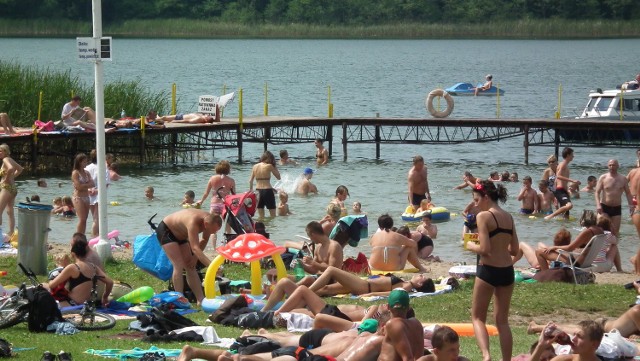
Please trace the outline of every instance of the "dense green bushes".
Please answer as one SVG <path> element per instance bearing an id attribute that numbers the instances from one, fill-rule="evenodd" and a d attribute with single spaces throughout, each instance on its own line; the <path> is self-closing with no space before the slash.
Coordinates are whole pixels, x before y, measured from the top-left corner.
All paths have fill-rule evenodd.
<path id="1" fill-rule="evenodd" d="M 82 84 L 77 76 L 73 75 L 70 70 L 64 72 L 25 66 L 13 63 L 0 62 L 0 112 L 7 112 L 15 125 L 28 127 L 32 125 L 34 120 L 38 119 L 38 105 L 40 92 L 42 92 L 42 103 L 41 120 L 59 120 L 62 107 L 70 99 L 72 94 L 79 95 L 83 98 L 83 104 L 93 107 L 94 101 L 94 93 L 93 84 Z M 151 108 L 157 109 L 163 115 L 169 108 L 169 95 L 165 92 L 151 93 L 143 87 L 139 81 L 119 81 L 106 84 L 104 88 L 105 100 L 104 108 L 106 117 L 119 118 L 121 109 L 126 109 L 127 114 L 134 116 L 145 114 Z"/>
<path id="2" fill-rule="evenodd" d="M 323 25 L 370 25 L 408 23 L 484 23 L 490 21 L 537 19 L 594 20 L 636 20 L 640 18 L 640 9 L 635 0 L 459 0 L 453 1 L 433 0 L 221 0 L 111 0 L 102 2 L 103 18 L 106 24 L 117 23 L 133 19 L 164 19 L 177 18 L 200 19 L 215 22 L 226 22 L 250 24 L 284 24 L 297 23 Z M 44 2 L 37 0 L 2 0 L 0 4 L 0 14 L 9 18 L 20 19 L 91 20 L 91 1 L 48 0 Z"/>

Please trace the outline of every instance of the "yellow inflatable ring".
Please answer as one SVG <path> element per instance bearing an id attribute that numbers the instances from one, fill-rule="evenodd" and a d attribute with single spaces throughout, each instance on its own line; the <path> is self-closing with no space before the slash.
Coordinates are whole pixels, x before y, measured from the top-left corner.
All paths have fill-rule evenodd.
<path id="1" fill-rule="evenodd" d="M 450 115 L 454 108 L 454 102 L 452 97 L 449 93 L 442 89 L 435 89 L 429 93 L 426 99 L 425 103 L 428 111 L 433 117 L 438 118 L 444 118 Z M 433 101 L 437 97 L 444 97 L 448 107 L 441 111 L 436 110 L 433 105 Z"/>

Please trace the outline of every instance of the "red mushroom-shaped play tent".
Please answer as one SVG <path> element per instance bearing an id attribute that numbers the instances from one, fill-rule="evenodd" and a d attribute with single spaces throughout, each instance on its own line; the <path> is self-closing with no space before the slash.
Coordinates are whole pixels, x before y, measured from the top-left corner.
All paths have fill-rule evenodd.
<path id="1" fill-rule="evenodd" d="M 251 295 L 258 295 L 262 293 L 261 284 L 261 272 L 259 260 L 267 256 L 271 256 L 276 267 L 278 280 L 282 278 L 286 277 L 286 270 L 280 254 L 284 252 L 285 248 L 281 246 L 276 246 L 273 242 L 262 235 L 257 233 L 246 233 L 239 236 L 225 245 L 217 248 L 218 255 L 209 266 L 204 279 L 204 285 L 205 297 L 212 298 L 216 296 L 215 277 L 220 266 L 227 260 L 235 262 L 250 262 L 251 266 Z"/>

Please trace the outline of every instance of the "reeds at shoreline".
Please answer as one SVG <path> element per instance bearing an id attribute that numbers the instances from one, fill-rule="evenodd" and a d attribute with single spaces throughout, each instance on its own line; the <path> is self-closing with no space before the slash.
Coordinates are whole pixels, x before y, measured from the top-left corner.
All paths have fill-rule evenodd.
<path id="1" fill-rule="evenodd" d="M 74 94 L 83 97 L 83 104 L 94 104 L 94 91 L 93 84 L 84 84 L 70 70 L 62 71 L 55 71 L 50 69 L 4 62 L 0 62 L 0 111 L 8 113 L 14 125 L 22 127 L 31 127 L 34 120 L 38 119 L 39 96 L 42 91 L 42 107 L 40 120 L 59 120 L 62 107 Z M 147 113 L 148 109 L 155 109 L 163 115 L 170 107 L 170 96 L 166 91 L 150 92 L 139 80 L 121 81 L 107 83 L 104 90 L 105 98 L 104 109 L 106 117 L 119 118 L 122 108 L 129 115 L 136 117 Z"/>
<path id="2" fill-rule="evenodd" d="M 104 24 L 104 34 L 111 36 L 137 38 L 232 38 L 317 39 L 444 39 L 454 38 L 461 39 L 587 39 L 610 38 L 640 38 L 640 28 L 632 21 L 587 20 L 579 21 L 558 19 L 505 21 L 474 24 L 454 24 L 442 23 L 432 24 L 410 23 L 386 24 L 362 26 L 324 26 L 304 24 L 256 24 L 222 23 L 211 21 L 184 19 L 171 19 L 155 20 L 131 20 L 116 24 Z M 29 20 L 2 20 L 0 24 L 0 37 L 64 37 L 91 36 L 91 23 L 87 21 Z"/>

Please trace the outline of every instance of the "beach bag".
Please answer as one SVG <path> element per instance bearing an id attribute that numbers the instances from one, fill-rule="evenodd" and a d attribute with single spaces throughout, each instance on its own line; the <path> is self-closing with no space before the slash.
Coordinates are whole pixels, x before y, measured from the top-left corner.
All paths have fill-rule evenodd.
<path id="1" fill-rule="evenodd" d="M 263 336 L 255 336 L 246 336 L 237 338 L 231 346 L 229 347 L 230 351 L 234 351 L 242 355 L 251 355 L 260 353 L 270 352 L 282 347 L 280 343 L 269 339 Z"/>
<path id="2" fill-rule="evenodd" d="M 370 274 L 370 270 L 367 258 L 362 252 L 359 252 L 356 258 L 350 257 L 344 261 L 342 266 L 342 270 L 353 273 L 364 274 Z"/>
<path id="3" fill-rule="evenodd" d="M 140 235 L 136 236 L 133 246 L 133 261 L 136 266 L 161 280 L 166 281 L 170 279 L 173 272 L 173 267 L 158 240 L 157 236 L 155 232 L 150 235 Z"/>
<path id="4" fill-rule="evenodd" d="M 0 338 L 0 358 L 7 358 L 12 356 L 12 350 L 11 345 L 7 340 Z"/>
<path id="5" fill-rule="evenodd" d="M 167 332 L 187 327 L 198 326 L 195 322 L 179 314 L 171 309 L 164 307 L 154 307 L 150 310 L 153 316 L 154 322 L 161 326 L 161 328 Z"/>
<path id="6" fill-rule="evenodd" d="M 30 332 L 43 332 L 53 321 L 63 321 L 62 315 L 54 298 L 46 289 L 39 285 L 28 297 L 29 304 L 28 305 L 28 315 L 27 319 L 28 323 L 28 328 Z"/>

